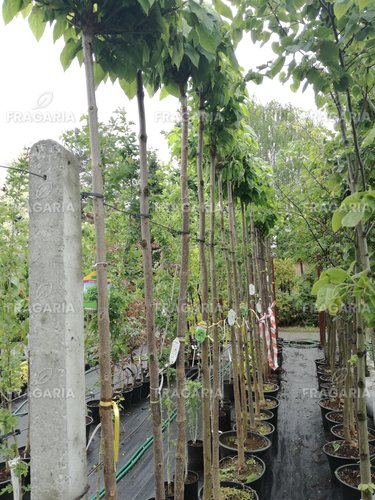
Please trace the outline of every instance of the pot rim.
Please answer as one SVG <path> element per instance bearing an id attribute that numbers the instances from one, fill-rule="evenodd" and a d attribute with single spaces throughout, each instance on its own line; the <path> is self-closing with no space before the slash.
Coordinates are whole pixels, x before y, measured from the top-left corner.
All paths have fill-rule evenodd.
<path id="1" fill-rule="evenodd" d="M 264 475 L 266 470 L 266 466 L 263 460 L 259 457 L 255 455 L 249 455 L 245 457 L 248 458 L 252 458 L 261 463 L 262 469 L 263 469 L 261 473 L 257 478 L 252 481 L 241 483 L 244 484 L 250 484 L 261 479 Z M 227 456 L 219 460 L 219 470 L 220 468 L 220 463 L 224 462 L 224 461 L 229 459 L 232 457 L 238 457 L 238 454 L 235 454 Z M 238 481 L 237 481 L 235 482 L 240 482 Z"/>
<path id="2" fill-rule="evenodd" d="M 340 440 L 344 439 L 338 435 L 334 433 L 335 428 L 342 427 L 343 427 L 343 423 L 337 423 L 331 427 L 330 430 L 331 433 Z M 372 428 L 368 427 L 368 431 L 372 431 L 372 434 L 375 434 L 375 430 Z M 373 442 L 375 441 L 375 435 L 374 438 L 370 439 L 369 437 L 368 441 L 372 443 Z"/>
<path id="3" fill-rule="evenodd" d="M 347 464 L 340 466 L 339 467 L 335 469 L 334 473 L 337 480 L 344 485 L 354 491 L 358 492 L 361 491 L 357 488 L 347 483 L 339 477 L 338 471 L 339 471 L 345 468 L 351 468 L 356 467 L 354 468 L 358 468 L 361 466 L 357 463 L 350 463 L 352 464 Z M 374 471 L 375 471 L 375 466 L 371 466 L 371 470 Z"/>
<path id="4" fill-rule="evenodd" d="M 248 432 L 248 436 L 250 434 L 260 437 L 266 441 L 266 445 L 261 448 L 253 449 L 245 449 L 245 453 L 258 452 L 264 452 L 268 450 L 272 445 L 272 444 L 269 438 L 258 433 L 250 432 Z M 222 438 L 229 435 L 237 435 L 236 431 L 228 431 L 221 433 L 219 437 L 219 444 L 225 448 L 229 450 L 231 450 L 236 451 L 236 448 L 232 447 L 221 442 L 221 438 Z"/>

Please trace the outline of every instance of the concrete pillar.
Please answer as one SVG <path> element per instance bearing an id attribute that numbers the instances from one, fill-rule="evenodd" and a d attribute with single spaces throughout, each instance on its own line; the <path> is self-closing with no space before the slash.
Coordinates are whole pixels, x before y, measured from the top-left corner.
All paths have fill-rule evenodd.
<path id="1" fill-rule="evenodd" d="M 87 497 L 87 471 L 85 441 L 85 389 L 84 366 L 83 311 L 83 289 L 81 259 L 81 214 L 79 172 L 79 164 L 71 154 L 56 142 L 48 140 L 39 142 L 32 147 L 30 154 L 30 171 L 38 174 L 47 176 L 46 180 L 30 175 L 29 194 L 29 284 L 30 306 L 29 346 L 30 354 L 30 406 L 31 484 L 31 500 L 75 500 Z"/>

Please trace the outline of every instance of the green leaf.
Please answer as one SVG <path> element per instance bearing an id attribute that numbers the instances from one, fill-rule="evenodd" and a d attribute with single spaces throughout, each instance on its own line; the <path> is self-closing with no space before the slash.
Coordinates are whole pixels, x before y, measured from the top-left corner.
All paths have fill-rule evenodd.
<path id="1" fill-rule="evenodd" d="M 45 30 L 46 24 L 44 20 L 44 17 L 42 9 L 34 5 L 34 6 L 28 19 L 29 25 L 36 39 L 39 41 L 43 34 Z"/>
<path id="2" fill-rule="evenodd" d="M 352 0 L 339 0 L 334 3 L 334 10 L 335 16 L 339 19 L 341 19 L 352 5 Z"/>
<path id="3" fill-rule="evenodd" d="M 342 220 L 345 214 L 345 212 L 339 207 L 340 208 L 336 209 L 333 215 L 332 220 L 332 229 L 335 233 L 336 232 L 341 228 L 342 224 Z"/>
<path id="4" fill-rule="evenodd" d="M 199 60 L 200 58 L 198 53 L 190 44 L 186 44 L 185 47 L 185 52 L 195 67 L 198 68 L 199 64 Z"/>
<path id="5" fill-rule="evenodd" d="M 105 79 L 107 75 L 106 73 L 101 66 L 100 64 L 94 63 L 93 69 L 95 86 L 97 88 L 101 82 Z"/>
<path id="6" fill-rule="evenodd" d="M 154 2 L 149 0 L 138 0 L 138 2 L 141 6 L 145 13 L 148 14 L 149 11 L 151 7 Z"/>
<path id="7" fill-rule="evenodd" d="M 233 19 L 233 15 L 231 10 L 229 6 L 228 6 L 221 0 L 214 0 L 214 5 L 217 12 L 224 17 L 228 18 L 229 19 Z"/>
<path id="8" fill-rule="evenodd" d="M 349 211 L 342 219 L 341 223 L 343 227 L 354 227 L 363 219 L 364 215 L 364 211 L 356 210 L 358 211 Z"/>
<path id="9" fill-rule="evenodd" d="M 280 56 L 274 61 L 270 68 L 270 69 L 267 74 L 269 76 L 272 78 L 282 70 L 285 60 L 285 56 Z"/>
<path id="10" fill-rule="evenodd" d="M 197 33 L 199 38 L 200 45 L 207 51 L 212 54 L 215 54 L 217 46 L 210 32 L 206 30 L 204 26 L 198 24 L 196 28 Z"/>
<path id="11" fill-rule="evenodd" d="M 54 42 L 58 39 L 63 35 L 65 30 L 68 26 L 68 25 L 65 19 L 63 18 L 58 18 L 55 23 L 54 25 L 53 32 L 53 40 Z"/>
<path id="12" fill-rule="evenodd" d="M 63 67 L 64 71 L 68 68 L 76 55 L 81 48 L 81 43 L 77 40 L 70 38 L 66 43 L 60 55 L 60 60 Z"/>
<path id="13" fill-rule="evenodd" d="M 123 79 L 122 78 L 119 82 L 122 89 L 125 93 L 128 98 L 131 99 L 136 95 L 136 80 L 129 82 Z"/>
<path id="14" fill-rule="evenodd" d="M 340 284 L 344 282 L 349 276 L 347 272 L 341 268 L 333 268 L 325 271 L 326 276 L 329 278 L 330 283 L 336 284 Z"/>
<path id="15" fill-rule="evenodd" d="M 2 8 L 3 19 L 5 24 L 7 24 L 19 13 L 22 2 L 19 0 L 4 0 Z"/>
<path id="16" fill-rule="evenodd" d="M 375 141 L 375 127 L 373 127 L 372 130 L 369 131 L 365 137 L 362 143 L 362 147 L 372 146 Z"/>

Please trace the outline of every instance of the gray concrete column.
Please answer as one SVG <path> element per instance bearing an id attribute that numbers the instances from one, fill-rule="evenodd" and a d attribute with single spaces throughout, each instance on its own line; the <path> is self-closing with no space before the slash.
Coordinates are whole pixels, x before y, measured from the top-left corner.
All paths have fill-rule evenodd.
<path id="1" fill-rule="evenodd" d="M 30 171 L 38 174 L 47 176 L 46 180 L 30 175 L 29 194 L 29 277 L 30 312 L 29 342 L 30 358 L 30 405 L 31 485 L 31 500 L 73 500 L 86 497 L 87 483 L 87 471 L 85 441 L 85 390 L 84 367 L 83 306 L 80 185 L 79 180 L 79 164 L 72 154 L 55 142 L 49 140 L 39 142 L 32 147 L 30 154 Z"/>

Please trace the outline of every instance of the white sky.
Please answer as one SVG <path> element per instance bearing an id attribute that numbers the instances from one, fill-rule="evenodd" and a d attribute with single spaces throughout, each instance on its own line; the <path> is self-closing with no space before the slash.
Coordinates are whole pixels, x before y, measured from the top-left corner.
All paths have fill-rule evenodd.
<path id="1" fill-rule="evenodd" d="M 85 114 L 87 107 L 85 89 L 84 69 L 75 61 L 65 73 L 62 68 L 59 57 L 64 42 L 53 43 L 51 29 L 47 28 L 45 33 L 39 43 L 35 39 L 26 21 L 21 16 L 5 27 L 0 14 L 0 165 L 6 165 L 18 156 L 23 148 L 43 139 L 59 139 L 62 131 L 79 126 L 79 118 Z M 146 101 L 148 125 L 149 146 L 159 150 L 160 158 L 166 160 L 168 156 L 167 145 L 160 131 L 170 129 L 173 124 L 173 119 L 178 109 L 178 100 L 170 97 L 160 101 L 157 96 Z M 312 90 L 308 89 L 304 94 L 291 92 L 288 84 L 284 86 L 277 80 L 272 81 L 267 79 L 261 86 L 250 84 L 249 91 L 262 103 L 275 99 L 283 103 L 289 102 L 306 110 L 316 111 Z M 119 107 L 125 107 L 128 113 L 128 119 L 137 123 L 136 101 L 129 102 L 119 86 L 108 83 L 100 86 L 97 93 L 99 116 L 100 121 L 106 121 L 114 110 Z M 241 65 L 247 70 L 274 58 L 272 51 L 269 47 L 260 48 L 251 42 L 250 37 L 246 37 L 238 47 L 237 56 Z M 0 180 L 4 178 L 5 170 L 0 168 Z"/>

